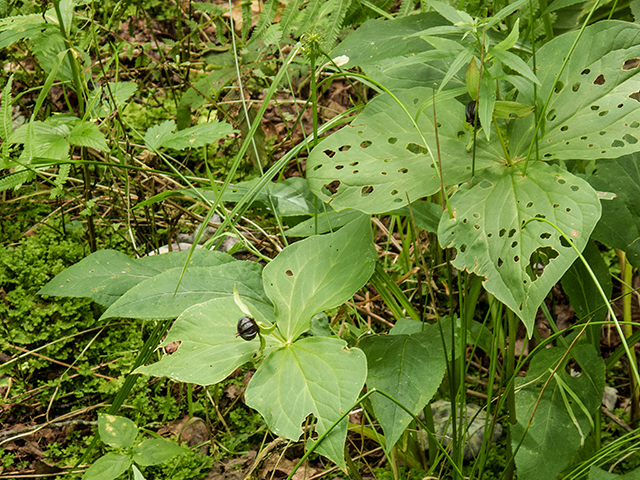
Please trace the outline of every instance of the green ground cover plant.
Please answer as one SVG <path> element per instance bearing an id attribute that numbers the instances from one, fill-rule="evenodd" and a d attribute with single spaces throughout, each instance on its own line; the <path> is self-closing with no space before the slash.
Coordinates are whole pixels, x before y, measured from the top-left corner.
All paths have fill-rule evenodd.
<path id="1" fill-rule="evenodd" d="M 640 53 L 638 4 L 515 1 L 486 3 L 327 1 L 162 4 L 118 2 L 110 9 L 87 2 L 56 0 L 52 4 L 0 3 L 0 48 L 7 52 L 0 108 L 0 183 L 5 219 L 15 218 L 14 206 L 47 215 L 35 236 L 23 238 L 21 225 L 4 227 L 1 259 L 4 396 L 16 388 L 20 399 L 3 413 L 3 424 L 30 415 L 34 423 L 61 399 L 75 394 L 77 407 L 86 407 L 86 440 L 64 467 L 81 468 L 72 475 L 101 479 L 205 476 L 212 457 L 227 474 L 238 464 L 246 477 L 275 474 L 281 461 L 284 475 L 339 470 L 354 478 L 613 478 L 637 475 L 640 380 L 635 350 L 640 334 L 634 329 L 635 269 L 639 267 Z M 34 376 L 53 360 L 68 370 L 53 375 L 38 408 L 29 403 Z M 16 474 L 31 467 L 17 459 L 23 436 L 8 428 L 3 467 Z M 189 443 L 175 424 L 181 416 L 207 424 L 210 435 Z M 607 383 L 622 387 L 628 408 L 615 414 L 602 405 Z M 91 377 L 93 364 L 110 365 L 112 376 Z M 442 398 L 451 405 L 443 419 L 434 406 Z M 561 320 L 562 302 L 571 313 L 571 321 Z M 140 429 L 156 438 L 135 442 Z M 216 250 L 228 241 L 237 243 L 226 253 Z M 611 257 L 620 266 L 612 283 Z M 343 91 L 341 102 L 322 103 Z"/>

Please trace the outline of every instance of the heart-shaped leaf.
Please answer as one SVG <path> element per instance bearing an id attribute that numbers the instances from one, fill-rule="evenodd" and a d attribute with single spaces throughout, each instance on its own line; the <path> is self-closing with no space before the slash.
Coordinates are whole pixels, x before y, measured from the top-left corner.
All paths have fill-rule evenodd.
<path id="1" fill-rule="evenodd" d="M 278 330 L 286 341 L 293 341 L 310 328 L 312 317 L 320 311 L 338 306 L 346 301 L 367 282 L 374 270 L 377 257 L 373 241 L 369 217 L 357 219 L 343 227 L 336 233 L 308 238 L 287 247 L 265 268 L 263 274 L 265 291 L 275 306 L 275 316 Z"/>
<path id="2" fill-rule="evenodd" d="M 325 337 L 307 337 L 280 349 L 268 356 L 252 378 L 246 390 L 246 404 L 261 413 L 269 426 L 277 435 L 297 441 L 302 433 L 301 424 L 310 413 L 317 419 L 316 430 L 320 436 L 344 413 L 353 405 L 363 387 L 367 371 L 365 355 L 358 348 L 346 349 L 346 342 L 338 339 Z M 319 451 L 342 468 L 346 468 L 343 455 L 348 419 L 344 418 L 328 435 L 320 446 Z"/>
<path id="3" fill-rule="evenodd" d="M 392 335 L 367 337 L 361 340 L 360 345 L 367 357 L 368 372 L 367 377 L 367 388 L 376 388 L 392 396 L 417 415 L 431 399 L 439 387 L 445 372 L 445 359 L 439 331 L 435 325 L 423 325 L 424 331 L 410 335 Z M 376 416 L 385 433 L 386 449 L 390 450 L 412 420 L 411 416 L 395 403 L 383 396 L 374 394 L 370 399 Z"/>
<path id="4" fill-rule="evenodd" d="M 119 416 L 104 414 L 98 414 L 98 429 L 101 440 L 108 445 L 121 448 L 131 448 L 138 433 L 138 428 L 133 421 L 127 418 Z"/>
<path id="5" fill-rule="evenodd" d="M 545 296 L 577 258 L 577 254 L 552 226 L 540 221 L 532 221 L 523 228 L 524 223 L 531 218 L 537 217 L 553 223 L 572 239 L 579 251 L 583 250 L 600 215 L 601 207 L 596 193 L 587 182 L 556 166 L 540 162 L 531 163 L 525 177 L 517 166 L 510 167 L 499 165 L 483 171 L 475 177 L 473 183 L 464 184 L 451 199 L 454 217 L 450 219 L 444 213 L 438 232 L 440 243 L 444 246 L 455 246 L 458 251 L 453 264 L 458 268 L 485 277 L 484 288 L 509 307 L 521 318 L 531 336 L 537 309 Z"/>

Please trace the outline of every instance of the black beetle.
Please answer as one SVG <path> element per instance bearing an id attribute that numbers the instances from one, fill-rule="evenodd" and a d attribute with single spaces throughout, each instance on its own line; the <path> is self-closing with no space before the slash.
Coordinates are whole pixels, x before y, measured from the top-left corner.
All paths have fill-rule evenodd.
<path id="1" fill-rule="evenodd" d="M 259 332 L 259 328 L 257 324 L 254 319 L 245 316 L 240 318 L 237 323 L 237 331 L 236 336 L 240 336 L 242 338 L 247 341 L 253 340 Z"/>

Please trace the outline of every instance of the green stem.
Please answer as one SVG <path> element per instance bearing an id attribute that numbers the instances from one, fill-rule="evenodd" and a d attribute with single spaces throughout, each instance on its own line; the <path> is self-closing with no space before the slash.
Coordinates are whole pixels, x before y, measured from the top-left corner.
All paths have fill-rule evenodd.
<path id="1" fill-rule="evenodd" d="M 494 118 L 493 117 L 493 122 L 500 142 L 504 153 L 505 155 L 505 159 L 506 161 L 508 166 L 513 166 L 513 162 L 512 161 L 508 150 L 505 143 L 498 124 L 496 119 Z"/>

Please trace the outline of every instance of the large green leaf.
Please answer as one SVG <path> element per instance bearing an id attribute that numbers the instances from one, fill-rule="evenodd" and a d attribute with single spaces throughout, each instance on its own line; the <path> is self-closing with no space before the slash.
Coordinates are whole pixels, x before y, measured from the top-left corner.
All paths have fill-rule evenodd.
<path id="1" fill-rule="evenodd" d="M 512 445 L 515 450 L 522 441 L 515 458 L 519 480 L 555 479 L 579 449 L 591 426 L 588 415 L 579 404 L 592 416 L 599 407 L 604 389 L 605 372 L 604 362 L 592 345 L 585 343 L 575 345 L 571 353 L 581 369 L 580 375 L 576 377 L 570 375 L 561 367 L 556 372 L 565 385 L 565 395 L 567 402 L 563 399 L 560 383 L 553 377 L 542 394 L 542 388 L 551 373 L 566 352 L 564 348 L 554 347 L 540 351 L 532 361 L 525 378 L 516 378 L 516 410 L 518 422 L 512 429 Z M 523 440 L 526 426 L 536 406 L 535 414 Z"/>
<path id="2" fill-rule="evenodd" d="M 343 227 L 336 233 L 308 238 L 287 247 L 265 268 L 263 274 L 265 291 L 275 306 L 275 316 L 278 329 L 286 341 L 292 341 L 310 328 L 312 317 L 320 311 L 338 306 L 346 301 L 368 281 L 375 267 L 377 256 L 373 241 L 369 217 L 358 219 Z"/>
<path id="3" fill-rule="evenodd" d="M 451 25 L 448 21 L 437 13 L 430 12 L 409 16 L 390 21 L 383 19 L 371 20 L 365 23 L 336 47 L 331 53 L 331 57 L 349 61 L 340 67 L 347 69 L 359 66 L 366 75 L 390 89 L 430 86 L 434 83 L 440 84 L 449 70 L 454 58 L 449 51 L 443 52 L 441 48 L 436 48 L 418 35 L 422 32 L 443 25 Z M 451 88 L 464 87 L 464 70 L 455 73 L 453 80 L 447 85 Z"/>
<path id="4" fill-rule="evenodd" d="M 602 202 L 603 214 L 594 231 L 593 238 L 611 247 L 618 248 L 625 251 L 631 264 L 640 268 L 640 204 L 638 200 L 640 196 L 640 154 L 636 153 L 614 160 L 597 160 L 597 175 L 588 178 L 589 182 L 595 189 L 615 193 L 617 198 Z"/>
<path id="5" fill-rule="evenodd" d="M 569 236 L 580 251 L 584 248 L 600 215 L 600 204 L 596 193 L 587 182 L 556 166 L 536 161 L 529 166 L 527 175 L 523 176 L 518 166 L 509 167 L 497 165 L 478 174 L 472 183 L 463 184 L 451 200 L 454 216 L 450 219 L 444 213 L 438 233 L 442 246 L 455 246 L 458 251 L 453 264 L 458 268 L 485 277 L 484 288 L 509 307 L 521 318 L 531 335 L 537 310 L 545 296 L 577 258 L 577 254 L 551 225 L 534 220 L 522 228 L 524 222 L 534 217 L 541 217 L 553 223 Z M 540 274 L 540 263 L 547 264 Z"/>
<path id="6" fill-rule="evenodd" d="M 177 381 L 207 385 L 214 384 L 224 379 L 236 368 L 249 361 L 259 348 L 260 344 L 258 337 L 252 341 L 246 341 L 236 335 L 237 322 L 244 314 L 235 303 L 232 297 L 221 297 L 190 307 L 177 319 L 164 340 L 163 346 L 173 342 L 180 342 L 180 347 L 174 354 L 164 356 L 160 362 L 147 366 L 138 368 L 135 372 L 155 376 L 166 376 Z M 270 312 L 265 308 L 261 316 L 273 320 L 272 307 Z"/>
<path id="7" fill-rule="evenodd" d="M 64 270 L 42 288 L 37 294 L 68 297 L 88 297 L 100 304 L 109 307 L 126 292 L 139 283 L 172 268 L 184 265 L 186 261 L 188 252 L 174 252 L 158 256 L 151 256 L 138 259 L 133 259 L 120 252 L 106 249 L 95 252 L 74 265 Z M 214 252 L 203 249 L 197 249 L 191 259 L 189 265 L 210 266 L 235 261 L 232 256 L 219 252 Z"/>
<path id="8" fill-rule="evenodd" d="M 432 158 L 427 152 L 424 143 L 405 112 L 389 94 L 377 96 L 350 125 L 333 134 L 314 148 L 307 163 L 307 176 L 311 191 L 338 211 L 347 208 L 353 208 L 369 213 L 378 213 L 395 210 L 422 197 L 435 193 L 440 189 L 440 182 Z M 454 99 L 437 101 L 438 130 L 444 181 L 448 186 L 471 179 L 472 154 L 465 149 L 471 137 L 471 132 L 465 129 L 465 106 Z M 417 114 L 421 104 L 432 95 L 432 88 L 420 87 L 396 92 L 398 98 L 414 118 Z M 502 153 L 495 135 L 491 143 L 478 139 L 476 153 L 476 172 L 499 160 Z M 431 107 L 427 107 L 418 118 L 417 122 L 436 159 L 437 154 Z"/>
<path id="9" fill-rule="evenodd" d="M 575 159 L 580 158 L 615 158 L 640 150 L 640 25 L 619 21 L 604 21 L 588 27 L 584 32 L 557 84 L 545 114 L 546 123 L 539 146 L 541 158 Z M 528 105 L 540 104 L 546 100 L 563 62 L 578 32 L 574 31 L 560 36 L 543 46 L 537 53 L 537 75 L 542 84 L 538 91 L 539 99 L 533 99 L 533 85 L 523 86 L 517 100 Z M 533 133 L 535 120 L 533 115 L 516 122 L 510 142 L 513 155 L 525 156 Z"/>
<path id="10" fill-rule="evenodd" d="M 310 413 L 317 419 L 316 430 L 320 436 L 355 402 L 364 384 L 367 371 L 365 355 L 357 348 L 347 349 L 345 341 L 326 337 L 307 337 L 280 349 L 268 356 L 252 378 L 246 390 L 246 403 L 261 413 L 269 426 L 277 435 L 297 441 L 302 433 L 301 424 Z M 346 418 L 324 439 L 319 451 L 341 467 L 346 468 L 343 455 L 348 419 Z"/>
<path id="11" fill-rule="evenodd" d="M 362 339 L 359 344 L 367 357 L 367 388 L 376 388 L 389 394 L 408 408 L 416 415 L 425 407 L 439 387 L 445 372 L 445 358 L 439 331 L 436 325 L 424 325 L 424 331 L 410 335 L 373 336 Z M 380 395 L 373 395 L 371 401 L 376 417 L 384 430 L 387 450 L 391 449 L 413 418 L 396 404 L 387 398 Z"/>
<path id="12" fill-rule="evenodd" d="M 101 318 L 120 317 L 150 319 L 164 319 L 177 317 L 192 305 L 220 297 L 232 297 L 235 284 L 243 300 L 248 304 L 261 305 L 269 305 L 269 301 L 264 295 L 260 273 L 262 268 L 258 263 L 239 261 L 211 267 L 191 267 L 187 269 L 181 279 L 182 267 L 176 267 L 153 277 L 133 287 L 108 308 Z"/>
<path id="13" fill-rule="evenodd" d="M 613 473 L 593 465 L 590 469 L 588 479 L 591 480 L 640 480 L 640 468 L 637 468 L 634 470 L 625 474 L 619 474 Z"/>

